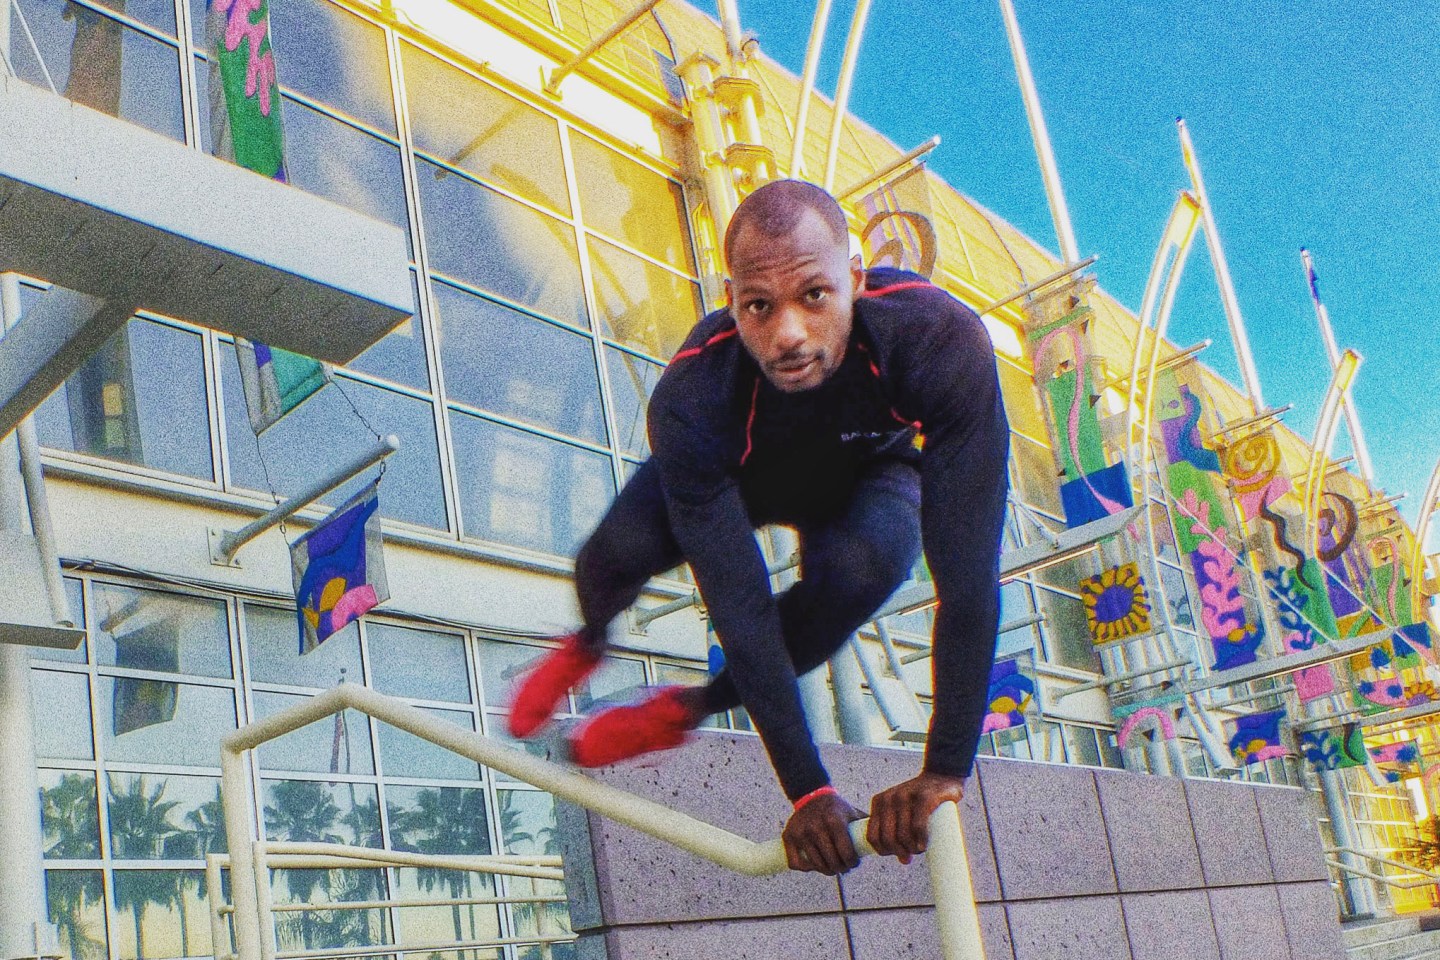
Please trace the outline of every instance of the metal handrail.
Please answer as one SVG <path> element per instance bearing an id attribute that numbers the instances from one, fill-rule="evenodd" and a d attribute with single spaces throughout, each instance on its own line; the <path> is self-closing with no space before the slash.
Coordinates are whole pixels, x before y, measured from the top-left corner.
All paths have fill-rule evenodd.
<path id="1" fill-rule="evenodd" d="M 392 726 L 733 871 L 755 877 L 775 875 L 789 869 L 781 839 L 757 843 L 654 802 L 600 782 L 434 716 L 418 708 L 365 687 L 343 683 L 329 691 L 227 734 L 221 741 L 222 790 L 228 848 L 232 851 L 253 851 L 255 857 L 232 856 L 231 875 L 237 960 L 277 960 L 273 942 L 261 943 L 261 911 L 268 912 L 269 886 L 258 875 L 267 843 L 254 839 L 244 752 L 346 709 L 354 709 Z M 930 816 L 928 856 L 943 960 L 985 960 L 957 804 L 946 801 Z M 865 839 L 866 819 L 850 824 L 850 834 L 861 857 L 875 853 Z M 218 863 L 212 867 L 218 885 Z"/>
<path id="2" fill-rule="evenodd" d="M 1397 859 L 1383 856 L 1379 854 L 1350 847 L 1334 847 L 1325 849 L 1327 854 L 1337 854 L 1342 853 L 1349 854 L 1380 863 L 1399 868 L 1415 875 L 1429 878 L 1429 883 L 1440 883 L 1440 872 L 1431 871 Z"/>

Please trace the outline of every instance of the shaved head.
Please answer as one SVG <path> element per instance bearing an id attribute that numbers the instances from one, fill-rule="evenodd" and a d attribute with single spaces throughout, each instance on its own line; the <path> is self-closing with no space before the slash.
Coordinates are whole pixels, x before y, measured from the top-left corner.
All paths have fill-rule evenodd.
<path id="1" fill-rule="evenodd" d="M 724 240 L 724 250 L 727 267 L 733 268 L 733 256 L 736 239 L 742 231 L 755 230 L 767 238 L 780 238 L 788 235 L 798 227 L 806 211 L 813 211 L 823 220 L 836 244 L 848 253 L 849 237 L 847 220 L 838 202 L 820 186 L 797 180 L 779 180 L 767 183 L 749 194 L 739 205 L 728 226 Z"/>

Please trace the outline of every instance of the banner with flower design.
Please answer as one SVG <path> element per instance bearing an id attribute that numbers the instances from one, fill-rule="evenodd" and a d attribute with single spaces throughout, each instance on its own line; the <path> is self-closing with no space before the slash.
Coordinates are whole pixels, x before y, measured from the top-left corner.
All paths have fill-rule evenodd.
<path id="1" fill-rule="evenodd" d="M 1146 634 L 1152 630 L 1150 602 L 1136 563 L 1128 563 L 1080 581 L 1079 588 L 1092 641 L 1098 646 Z"/>

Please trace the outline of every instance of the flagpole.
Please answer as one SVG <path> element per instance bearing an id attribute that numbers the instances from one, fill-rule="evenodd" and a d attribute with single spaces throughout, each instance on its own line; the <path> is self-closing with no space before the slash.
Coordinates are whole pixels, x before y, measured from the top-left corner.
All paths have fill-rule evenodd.
<path id="1" fill-rule="evenodd" d="M 856 64 L 870 6 L 872 0 L 858 0 L 853 14 L 835 97 L 822 186 L 828 191 L 833 189 L 840 143 Z"/>
<path id="2" fill-rule="evenodd" d="M 1332 372 L 1340 363 L 1340 352 L 1331 325 L 1327 310 L 1321 299 L 1318 288 L 1318 278 L 1315 272 L 1311 256 L 1307 249 L 1302 247 L 1300 251 L 1317 318 Z M 1372 484 L 1374 476 L 1367 446 L 1361 431 L 1358 415 L 1348 388 L 1341 399 L 1342 407 L 1356 462 L 1361 474 L 1361 479 L 1368 485 Z"/>
<path id="3" fill-rule="evenodd" d="M 1078 262 L 1080 256 L 1050 139 L 1039 100 L 1038 93 L 1020 32 L 1012 0 L 999 0 L 1008 38 L 1051 213 L 1055 226 L 1062 260 L 1066 263 Z"/>
<path id="4" fill-rule="evenodd" d="M 1245 386 L 1252 408 L 1252 414 L 1258 414 L 1265 409 L 1258 375 L 1240 308 L 1219 236 L 1213 213 L 1192 142 L 1183 118 L 1177 117 L 1177 125 L 1181 142 L 1183 161 L 1190 175 L 1195 197 L 1199 204 L 1204 224 L 1204 230 L 1222 300 Z"/>
<path id="5" fill-rule="evenodd" d="M 794 136 L 790 161 L 787 171 L 787 177 L 798 179 L 804 174 L 804 148 L 807 137 L 808 114 L 831 7 L 832 0 L 818 0 L 812 24 L 802 76 L 796 115 Z"/>

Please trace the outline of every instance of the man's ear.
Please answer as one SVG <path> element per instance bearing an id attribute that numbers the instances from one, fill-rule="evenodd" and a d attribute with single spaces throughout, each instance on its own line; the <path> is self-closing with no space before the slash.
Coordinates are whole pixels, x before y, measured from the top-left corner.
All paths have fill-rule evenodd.
<path id="1" fill-rule="evenodd" d="M 731 280 L 727 277 L 724 281 L 725 299 L 726 308 L 733 314 L 733 294 Z"/>
<path id="2" fill-rule="evenodd" d="M 865 282 L 865 271 L 861 255 L 858 253 L 850 258 L 850 271 L 852 283 L 852 293 L 857 294 L 863 291 Z"/>

